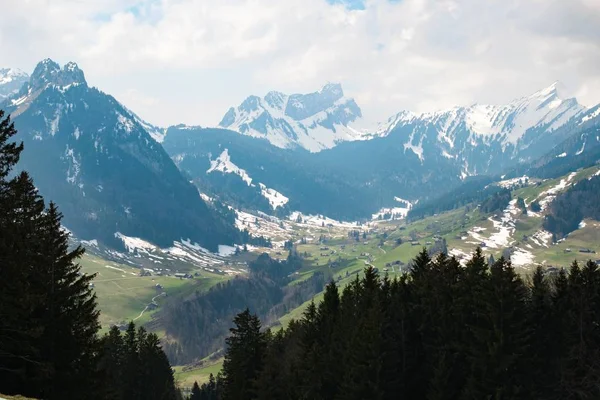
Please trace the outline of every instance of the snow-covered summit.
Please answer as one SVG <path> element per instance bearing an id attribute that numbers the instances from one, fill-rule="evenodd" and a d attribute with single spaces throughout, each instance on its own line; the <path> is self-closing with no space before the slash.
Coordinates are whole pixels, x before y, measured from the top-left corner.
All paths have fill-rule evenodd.
<path id="1" fill-rule="evenodd" d="M 7 68 L 0 68 L 0 85 L 6 84 L 20 79 L 28 79 L 28 74 L 23 71 L 19 69 Z"/>
<path id="2" fill-rule="evenodd" d="M 345 97 L 341 85 L 336 83 L 328 83 L 318 91 L 306 94 L 295 94 L 289 95 L 275 91 L 268 92 L 264 97 L 250 96 L 243 101 L 237 108 L 230 108 L 221 121 L 219 126 L 233 130 L 245 135 L 266 139 L 276 146 L 284 148 L 302 147 L 310 151 L 314 152 L 333 147 L 342 141 L 363 140 L 372 137 L 372 135 L 352 128 L 350 124 L 362 118 L 362 113 L 354 99 Z"/>
<path id="3" fill-rule="evenodd" d="M 25 82 L 27 82 L 29 78 L 28 74 L 18 69 L 10 68 L 0 68 L 0 101 L 18 92 Z"/>

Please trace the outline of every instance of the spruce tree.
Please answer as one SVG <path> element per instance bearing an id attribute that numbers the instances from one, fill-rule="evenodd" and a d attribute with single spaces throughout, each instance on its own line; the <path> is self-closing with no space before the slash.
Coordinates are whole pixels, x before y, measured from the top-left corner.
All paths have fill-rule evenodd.
<path id="1" fill-rule="evenodd" d="M 230 329 L 230 335 L 226 340 L 226 344 L 227 348 L 223 365 L 223 400 L 246 399 L 252 399 L 256 398 L 256 381 L 263 366 L 264 359 L 266 348 L 266 342 L 264 334 L 260 331 L 261 325 L 257 315 L 252 315 L 248 309 L 237 315 L 234 319 L 234 323 L 235 327 Z"/>
<path id="2" fill-rule="evenodd" d="M 192 388 L 191 394 L 189 398 L 189 400 L 203 400 L 202 397 L 202 393 L 199 386 L 197 382 L 195 381 Z"/>
<path id="3" fill-rule="evenodd" d="M 529 334 L 526 316 L 526 301 L 527 295 L 526 288 L 522 281 L 516 274 L 508 261 L 502 257 L 490 268 L 490 279 L 485 287 L 482 306 L 483 318 L 473 329 L 474 334 L 469 349 L 471 371 L 465 392 L 465 397 L 470 399 L 489 398 L 506 399 L 530 398 L 526 392 L 526 385 L 525 380 L 527 370 L 524 355 L 528 346 Z"/>
<path id="4" fill-rule="evenodd" d="M 123 338 L 117 326 L 113 326 L 108 333 L 101 339 L 100 352 L 97 365 L 98 371 L 98 382 L 95 389 L 99 394 L 98 398 L 109 400 L 116 400 L 123 399 L 124 384 L 123 379 L 123 371 L 125 356 L 125 348 Z"/>
<path id="5" fill-rule="evenodd" d="M 141 376 L 140 353 L 139 355 L 140 344 L 136 330 L 135 324 L 131 321 L 126 329 L 123 342 L 124 346 L 123 373 L 123 397 L 126 399 L 136 400 L 141 398 L 142 385 Z"/>
<path id="6" fill-rule="evenodd" d="M 39 394 L 40 382 L 51 375 L 51 365 L 42 359 L 38 345 L 39 338 L 45 333 L 39 309 L 46 301 L 47 296 L 39 290 L 40 286 L 35 275 L 43 246 L 36 232 L 42 223 L 44 208 L 44 204 L 27 174 L 23 173 L 9 181 L 3 181 L 0 194 L 0 351 L 0 392 L 30 395 Z M 27 381 L 33 377 L 35 384 L 27 386 Z M 44 370 L 45 376 L 38 375 Z"/>
<path id="7" fill-rule="evenodd" d="M 68 234 L 61 227 L 62 216 L 58 211 L 54 203 L 50 203 L 38 232 L 43 246 L 39 266 L 33 276 L 34 282 L 39 285 L 41 292 L 45 294 L 46 300 L 37 310 L 45 330 L 38 341 L 42 359 L 47 360 L 51 365 L 53 373 L 44 381 L 42 395 L 46 398 L 59 398 L 83 395 L 89 388 L 94 378 L 92 372 L 95 368 L 95 354 L 98 348 L 97 332 L 100 326 L 98 320 L 99 312 L 96 308 L 96 297 L 89 286 L 94 276 L 82 274 L 76 261 L 85 252 L 81 245 L 70 251 L 68 247 Z"/>
<path id="8" fill-rule="evenodd" d="M 350 339 L 348 348 L 349 352 L 346 357 L 344 366 L 345 372 L 343 381 L 337 399 L 381 399 L 383 395 L 380 379 L 381 374 L 383 345 L 381 339 L 381 330 L 383 315 L 379 303 L 380 282 L 377 274 L 372 267 L 368 267 L 360 284 L 357 296 L 358 301 L 357 306 L 358 317 L 355 323 L 355 327 Z"/>
<path id="9" fill-rule="evenodd" d="M 176 393 L 173 372 L 164 352 L 162 351 L 159 340 L 156 334 L 152 333 L 147 334 L 143 328 L 138 329 L 139 352 L 140 372 L 142 385 L 141 386 L 141 399 L 158 400 L 175 400 Z"/>
<path id="10" fill-rule="evenodd" d="M 10 179 L 9 174 L 18 160 L 22 146 L 10 142 L 16 131 L 8 118 L 0 111 L 0 391 L 46 398 L 84 397 L 92 383 L 97 342 L 96 334 L 99 328 L 95 297 L 88 284 L 94 277 L 82 275 L 76 261 L 83 253 L 82 248 L 68 250 L 68 235 L 61 227 L 61 215 L 53 203 L 45 210 L 44 202 L 27 173 L 23 172 Z"/>
<path id="11" fill-rule="evenodd" d="M 559 379 L 557 365 L 555 361 L 561 354 L 556 351 L 560 336 L 560 327 L 554 319 L 550 286 L 544 276 L 542 268 L 538 266 L 532 275 L 530 287 L 529 314 L 528 326 L 531 328 L 532 338 L 527 358 L 531 377 L 528 383 L 531 387 L 532 395 L 536 398 L 548 398 L 557 391 L 555 386 Z"/>

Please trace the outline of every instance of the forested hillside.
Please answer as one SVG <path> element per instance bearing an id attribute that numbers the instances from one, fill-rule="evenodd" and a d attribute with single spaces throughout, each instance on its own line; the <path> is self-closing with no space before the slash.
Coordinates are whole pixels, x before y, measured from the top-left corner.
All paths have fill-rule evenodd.
<path id="1" fill-rule="evenodd" d="M 322 272 L 316 273 L 306 280 L 293 285 L 287 285 L 291 279 L 287 277 L 302 266 L 301 258 L 292 253 L 287 260 L 281 262 L 271 259 L 266 253 L 249 264 L 250 273 L 248 277 L 238 277 L 216 286 L 207 293 L 198 293 L 183 301 L 179 299 L 169 303 L 160 314 L 160 320 L 167 333 L 166 352 L 173 364 L 185 364 L 201 359 L 222 348 L 223 340 L 231 326 L 231 321 L 234 316 L 246 308 L 250 308 L 264 320 L 271 322 L 310 299 L 325 288 L 326 278 Z"/>
<path id="2" fill-rule="evenodd" d="M 300 320 L 277 332 L 261 331 L 261 321 L 246 310 L 237 316 L 229 338 L 222 372 L 217 379 L 199 389 L 197 398 L 248 399 L 567 399 L 599 398 L 600 367 L 597 361 L 600 354 L 600 269 L 591 261 L 581 267 L 574 262 L 569 272 L 562 270 L 552 276 L 538 268 L 529 279 L 522 279 L 503 257 L 489 266 L 479 248 L 463 269 L 456 260 L 441 254 L 431 260 L 425 250 L 413 262 L 411 273 L 394 280 L 379 276 L 373 268 L 367 268 L 363 279 L 357 279 L 340 293 L 334 282 L 328 285 L 322 303 L 310 305 Z"/>
<path id="3" fill-rule="evenodd" d="M 493 178 L 485 176 L 478 176 L 469 178 L 458 187 L 438 197 L 433 197 L 429 200 L 419 202 L 410 209 L 407 216 L 409 220 L 419 219 L 442 212 L 452 210 L 475 202 L 480 203 L 502 190 L 502 188 L 490 184 L 494 182 Z"/>
<path id="4" fill-rule="evenodd" d="M 596 175 L 588 179 L 584 179 L 556 198 L 550 205 L 550 210 L 544 221 L 544 228 L 553 233 L 559 238 L 566 236 L 571 232 L 577 229 L 581 222 L 586 218 L 590 218 L 596 220 L 600 220 L 600 176 Z"/>

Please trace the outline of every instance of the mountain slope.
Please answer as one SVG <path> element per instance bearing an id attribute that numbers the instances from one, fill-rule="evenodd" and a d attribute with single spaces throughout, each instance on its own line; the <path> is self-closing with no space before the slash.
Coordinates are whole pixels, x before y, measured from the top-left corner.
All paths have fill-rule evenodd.
<path id="1" fill-rule="evenodd" d="M 600 105 L 590 109 L 574 118 L 560 130 L 568 131 L 568 138 L 559 143 L 543 156 L 531 162 L 520 164 L 506 174 L 506 178 L 513 178 L 525 175 L 540 178 L 554 178 L 582 168 L 590 167 L 600 162 Z"/>
<path id="2" fill-rule="evenodd" d="M 250 96 L 240 105 L 236 108 L 230 108 L 221 121 L 219 126 L 250 136 L 267 139 L 271 144 L 283 148 L 290 148 L 301 147 L 313 152 L 332 147 L 343 141 L 362 140 L 367 139 L 372 136 L 348 126 L 362 117 L 362 112 L 354 100 L 345 97 L 341 85 L 337 84 L 328 84 L 318 91 L 307 94 L 295 94 L 289 95 L 272 91 L 262 98 L 255 96 Z"/>
<path id="3" fill-rule="evenodd" d="M 131 237 L 139 237 L 163 247 L 171 246 L 174 240 L 188 239 L 212 250 L 216 250 L 219 244 L 231 244 L 239 233 L 226 223 L 202 201 L 196 188 L 185 179 L 160 145 L 154 141 L 136 119 L 112 97 L 87 85 L 83 73 L 75 63 L 68 63 L 62 69 L 53 60 L 45 60 L 38 64 L 30 79 L 17 94 L 9 98 L 3 106 L 10 113 L 20 134 L 18 138 L 26 143 L 20 166 L 31 173 L 44 197 L 56 201 L 65 215 L 64 224 L 82 239 L 95 239 L 114 246 L 124 246 L 118 233 Z"/>
<path id="4" fill-rule="evenodd" d="M 244 136 L 230 130 L 181 127 L 169 127 L 163 146 L 183 172 L 190 176 L 202 192 L 242 209 L 259 210 L 267 213 L 286 214 L 296 209 L 306 214 L 323 214 L 340 219 L 352 219 L 369 215 L 381 206 L 377 203 L 380 199 L 370 196 L 369 192 L 345 172 L 327 169 L 316 161 L 314 155 L 301 149 L 294 150 L 282 149 L 256 138 Z"/>

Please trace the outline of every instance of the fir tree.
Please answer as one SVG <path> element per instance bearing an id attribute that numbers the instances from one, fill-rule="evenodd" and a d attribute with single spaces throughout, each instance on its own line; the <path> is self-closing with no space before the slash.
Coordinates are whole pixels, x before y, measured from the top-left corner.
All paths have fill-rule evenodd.
<path id="1" fill-rule="evenodd" d="M 189 400 L 202 400 L 202 393 L 199 386 L 197 382 L 194 382 Z"/>
<path id="2" fill-rule="evenodd" d="M 529 336 L 526 318 L 526 289 L 522 281 L 515 273 L 509 262 L 502 257 L 491 268 L 490 280 L 485 288 L 482 307 L 484 317 L 477 326 L 473 327 L 474 333 L 473 340 L 470 346 L 470 354 L 471 374 L 465 393 L 467 398 L 495 398 L 499 399 L 510 398 L 529 398 L 525 392 L 525 383 L 523 379 L 526 375 L 525 361 L 523 356 L 526 352 Z"/>
<path id="3" fill-rule="evenodd" d="M 68 250 L 68 235 L 61 227 L 61 215 L 53 203 L 45 210 L 44 202 L 27 173 L 23 172 L 8 180 L 9 173 L 18 160 L 22 146 L 9 142 L 16 132 L 9 119 L 0 112 L 0 338 L 0 391 L 47 398 L 84 397 L 92 383 L 95 368 L 94 359 L 98 344 L 96 334 L 99 328 L 95 297 L 89 287 L 93 276 L 82 275 L 76 261 L 83 253 L 82 248 Z"/>
<path id="4" fill-rule="evenodd" d="M 234 319 L 234 323 L 235 327 L 230 329 L 231 334 L 226 340 L 227 350 L 224 361 L 223 370 L 224 391 L 223 396 L 223 400 L 236 399 L 252 399 L 256 398 L 256 381 L 263 366 L 266 347 L 265 335 L 260 331 L 261 325 L 257 315 L 251 315 L 247 308 L 245 311 L 237 315 Z"/>

